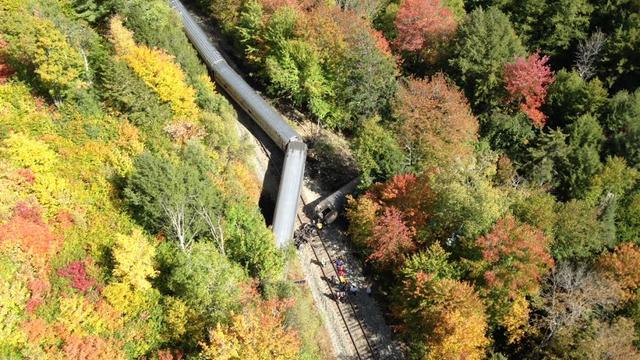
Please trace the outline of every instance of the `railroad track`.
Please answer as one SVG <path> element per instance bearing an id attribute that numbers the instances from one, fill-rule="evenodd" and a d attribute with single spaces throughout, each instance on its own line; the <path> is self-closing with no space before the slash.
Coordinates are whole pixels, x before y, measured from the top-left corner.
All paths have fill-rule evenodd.
<path id="1" fill-rule="evenodd" d="M 312 251 L 316 260 L 320 267 L 324 279 L 329 289 L 330 295 L 337 308 L 345 329 L 354 348 L 358 360 L 373 359 L 378 359 L 376 348 L 371 343 L 365 326 L 360 319 L 358 306 L 352 302 L 347 294 L 345 303 L 338 301 L 330 279 L 334 276 L 338 278 L 334 260 L 329 251 L 323 238 L 322 231 L 319 231 L 317 236 L 313 238 L 318 240 L 320 251 L 314 245 L 313 241 L 309 242 L 308 245 Z M 302 224 L 305 223 L 299 214 L 297 214 L 298 221 Z M 322 264 L 330 264 L 329 270 Z M 304 208 L 306 205 L 304 199 L 301 199 Z"/>
<path id="2" fill-rule="evenodd" d="M 344 303 L 337 300 L 335 292 L 330 280 L 332 275 L 338 278 L 334 258 L 331 254 L 323 237 L 322 231 L 319 231 L 317 236 L 313 236 L 315 241 L 310 241 L 307 245 L 312 250 L 313 256 L 319 265 L 324 281 L 327 285 L 332 302 L 336 305 L 337 310 L 343 325 L 343 329 L 347 334 L 350 342 L 354 349 L 357 360 L 379 359 L 378 352 L 374 343 L 373 345 L 367 332 L 366 326 L 359 316 L 359 307 L 347 296 Z M 261 141 L 257 141 L 263 152 L 270 161 L 271 159 L 271 152 Z M 305 220 L 298 212 L 296 216 L 299 223 L 304 224 Z M 301 196 L 302 207 L 305 208 L 307 204 L 305 200 Z M 279 168 L 276 168 L 278 175 L 281 175 Z M 330 266 L 322 266 L 322 264 L 330 264 Z"/>

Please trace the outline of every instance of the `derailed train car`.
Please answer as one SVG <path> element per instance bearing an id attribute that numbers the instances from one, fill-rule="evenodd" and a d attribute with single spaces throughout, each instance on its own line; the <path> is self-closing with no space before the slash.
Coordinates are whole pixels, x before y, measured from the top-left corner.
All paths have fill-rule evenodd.
<path id="1" fill-rule="evenodd" d="M 339 214 L 343 209 L 346 204 L 347 196 L 353 193 L 356 189 L 360 180 L 359 176 L 333 193 L 329 195 L 316 204 L 313 210 L 316 219 L 326 224 L 331 223 L 336 220 Z"/>
<path id="2" fill-rule="evenodd" d="M 206 64 L 213 73 L 216 81 L 252 118 L 285 154 L 273 220 L 273 230 L 278 248 L 286 245 L 292 237 L 295 223 L 302 185 L 306 160 L 307 147 L 295 130 L 285 121 L 281 115 L 260 96 L 232 69 L 219 52 L 208 39 L 206 35 L 179 0 L 171 0 L 172 6 L 178 11 L 182 18 L 186 34 Z"/>

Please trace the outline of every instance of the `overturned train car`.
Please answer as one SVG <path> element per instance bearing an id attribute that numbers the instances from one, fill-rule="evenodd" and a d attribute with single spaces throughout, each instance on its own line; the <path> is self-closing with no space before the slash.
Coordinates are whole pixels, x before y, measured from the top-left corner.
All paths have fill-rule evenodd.
<path id="1" fill-rule="evenodd" d="M 347 196 L 353 193 L 356 189 L 360 180 L 359 176 L 333 193 L 323 199 L 315 206 L 313 211 L 316 219 L 326 224 L 331 223 L 336 220 L 339 214 L 345 206 L 347 201 Z"/>
<path id="2" fill-rule="evenodd" d="M 206 35 L 179 0 L 171 0 L 172 6 L 178 11 L 182 18 L 186 34 L 206 64 L 213 73 L 215 81 L 241 106 L 285 154 L 273 220 L 273 230 L 278 248 L 286 245 L 292 237 L 295 223 L 302 184 L 306 159 L 307 147 L 295 130 L 285 121 L 281 115 L 260 96 L 232 69 L 219 52 L 208 39 Z"/>

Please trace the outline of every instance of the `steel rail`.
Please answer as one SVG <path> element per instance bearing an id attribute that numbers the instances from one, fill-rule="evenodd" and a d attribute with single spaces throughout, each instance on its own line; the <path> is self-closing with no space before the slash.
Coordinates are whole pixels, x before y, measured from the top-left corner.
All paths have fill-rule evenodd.
<path id="1" fill-rule="evenodd" d="M 335 296 L 330 280 L 327 276 L 323 266 L 321 265 L 321 269 L 323 276 L 324 276 L 337 307 L 354 346 L 359 358 L 362 359 L 359 353 L 358 347 L 354 340 L 346 320 L 340 307 L 340 303 Z M 351 299 L 347 296 L 347 301 L 360 330 L 373 359 L 376 359 L 376 353 L 369 340 L 366 332 L 359 318 L 356 310 Z M 338 272 L 332 257 L 322 236 L 322 231 L 318 231 L 317 237 L 319 239 L 323 249 L 329 259 L 332 269 L 337 276 Z M 322 264 L 312 244 L 309 244 L 317 260 Z M 296 214 L 298 220 L 302 225 L 303 221 L 299 214 Z M 301 196 L 301 201 L 304 208 L 307 205 L 304 199 Z"/>
<path id="2" fill-rule="evenodd" d="M 352 344 L 356 352 L 358 359 L 363 360 L 351 330 L 342 309 L 327 275 L 324 269 L 324 267 L 320 266 L 321 271 L 330 291 L 331 297 L 336 305 L 339 314 Z M 373 358 L 375 359 L 375 354 L 368 340 L 367 335 L 362 326 L 355 310 L 350 300 L 348 299 L 354 317 L 358 324 Z M 331 257 L 323 241 L 318 232 L 318 237 L 327 256 L 332 264 L 333 271 L 337 274 L 337 270 L 333 264 Z M 265 145 L 258 141 L 258 143 L 264 154 L 270 159 L 271 155 Z M 317 262 L 320 264 L 322 263 L 320 257 L 313 246 L 314 245 L 309 244 L 312 251 Z M 296 212 L 296 216 L 300 224 L 304 223 L 304 222 L 301 216 Z M 307 204 L 301 196 L 301 202 L 305 208 Z"/>
<path id="3" fill-rule="evenodd" d="M 320 266 L 321 271 L 326 283 L 327 283 L 331 296 L 338 310 L 338 312 L 344 325 L 351 342 L 356 352 L 358 359 L 364 360 L 360 352 L 357 344 L 339 302 L 323 266 Z M 354 318 L 356 321 L 373 359 L 376 359 L 376 353 L 369 341 L 367 334 L 359 318 L 351 300 L 347 297 L 348 302 Z M 337 270 L 320 232 L 318 232 L 318 239 L 319 239 L 323 249 L 332 265 L 332 269 L 337 276 Z M 264 144 L 258 141 L 258 143 L 263 152 L 270 160 L 271 154 Z M 320 264 L 322 263 L 320 257 L 316 251 L 315 247 L 311 244 L 309 245 L 317 262 Z M 300 224 L 304 223 L 304 222 L 301 216 L 296 212 L 296 216 Z M 307 205 L 306 201 L 301 197 L 300 201 L 305 208 Z"/>

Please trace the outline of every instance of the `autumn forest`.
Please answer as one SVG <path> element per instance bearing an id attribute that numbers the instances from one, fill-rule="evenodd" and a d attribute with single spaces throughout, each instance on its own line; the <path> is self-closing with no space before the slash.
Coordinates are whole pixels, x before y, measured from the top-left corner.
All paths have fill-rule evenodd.
<path id="1" fill-rule="evenodd" d="M 217 30 L 241 69 L 277 108 L 295 108 L 308 121 L 344 139 L 349 147 L 343 151 L 308 140 L 330 165 L 361 177 L 357 192 L 349 197 L 343 221 L 351 245 L 376 285 L 376 295 L 408 359 L 640 359 L 640 4 L 639 0 L 193 0 L 184 2 Z M 252 149 L 236 130 L 237 111 L 219 91 L 182 29 L 181 21 L 166 0 L 0 0 L 0 359 L 329 359 L 330 349 L 311 297 L 293 281 L 301 276 L 294 249 L 278 249 L 258 205 L 261 185 L 252 170 Z"/>

